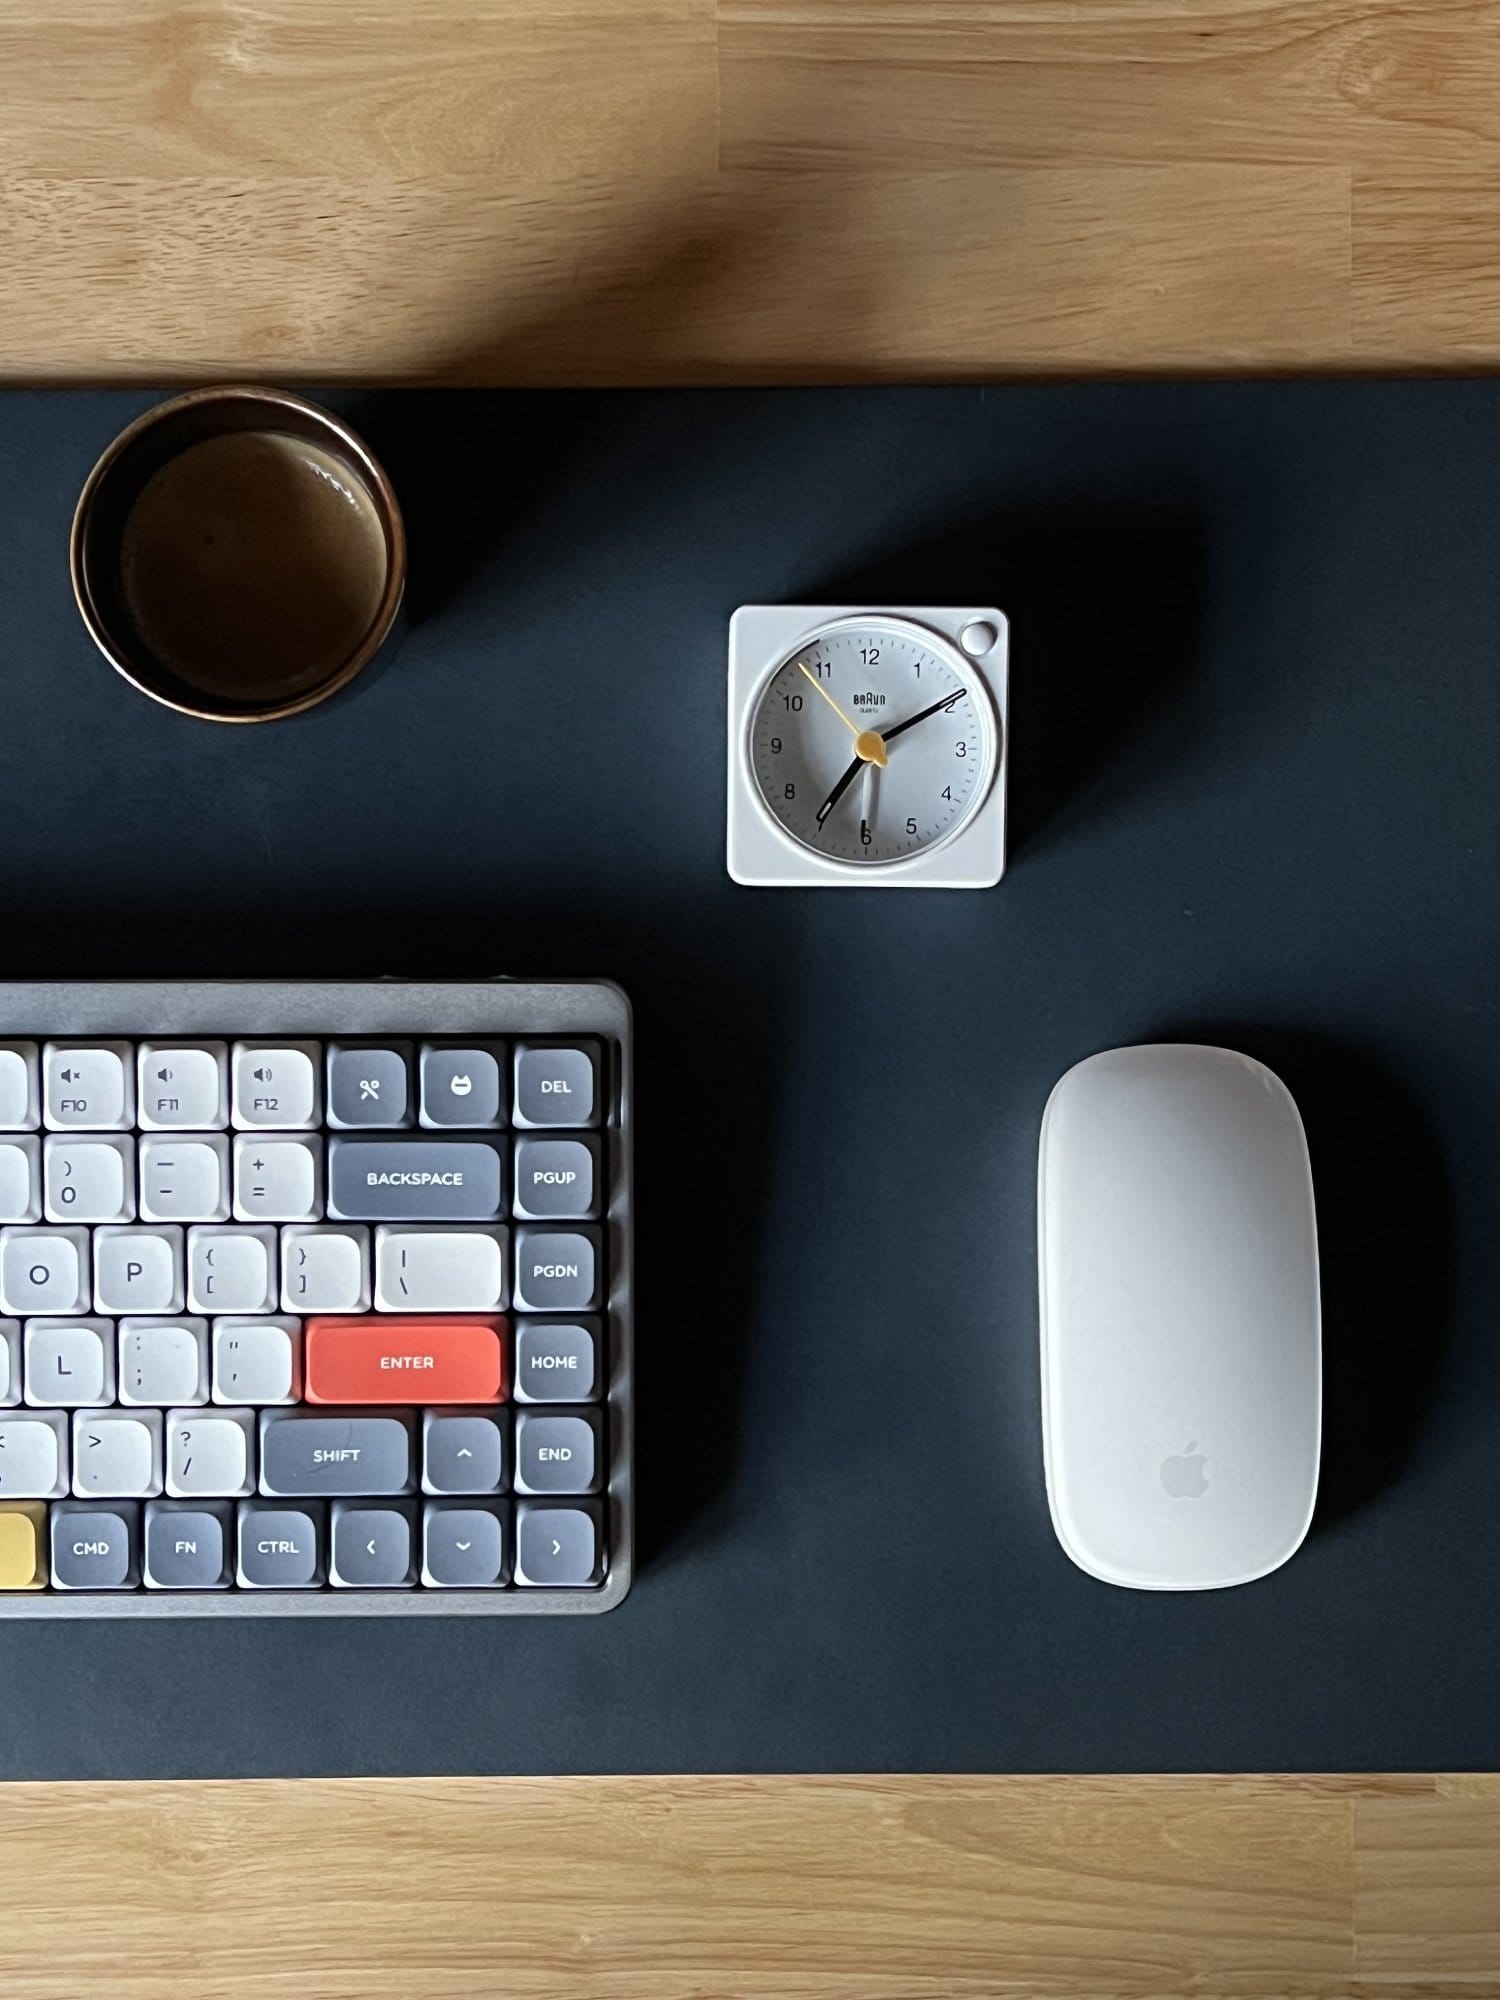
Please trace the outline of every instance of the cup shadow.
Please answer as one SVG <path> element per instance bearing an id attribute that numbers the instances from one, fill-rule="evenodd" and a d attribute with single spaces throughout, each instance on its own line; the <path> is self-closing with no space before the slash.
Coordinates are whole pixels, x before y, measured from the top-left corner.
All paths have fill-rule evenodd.
<path id="1" fill-rule="evenodd" d="M 1396 1485 L 1417 1455 L 1437 1409 L 1450 1359 L 1457 1285 L 1458 1231 L 1449 1170 L 1431 1117 L 1413 1090 L 1385 1057 L 1317 1034 L 1221 1021 L 1170 1024 L 1162 1039 L 1230 1046 L 1266 1063 L 1286 1084 L 1301 1111 L 1312 1161 L 1322 1295 L 1324 1382 L 1323 1449 L 1315 1534 L 1350 1519 Z"/>
<path id="2" fill-rule="evenodd" d="M 1208 568 L 1207 530 L 1202 514 L 1187 500 L 1143 501 L 1140 505 L 1041 498 L 1033 505 L 963 515 L 921 542 L 886 549 L 808 584 L 806 602 L 996 604 L 1011 620 L 1009 844 L 1013 859 L 1087 813 L 1091 821 L 1190 753 L 1195 726 L 1190 697 L 1199 657 Z"/>

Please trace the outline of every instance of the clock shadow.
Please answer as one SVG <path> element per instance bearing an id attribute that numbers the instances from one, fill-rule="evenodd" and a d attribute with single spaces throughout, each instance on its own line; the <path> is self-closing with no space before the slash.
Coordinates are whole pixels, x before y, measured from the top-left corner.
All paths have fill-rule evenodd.
<path id="1" fill-rule="evenodd" d="M 1008 843 L 1011 858 L 1146 786 L 1191 752 L 1197 726 L 1188 697 L 1201 660 L 1209 542 L 1204 517 L 1188 500 L 1145 498 L 1139 504 L 1068 499 L 961 514 L 949 527 L 917 541 L 887 547 L 807 583 L 802 601 L 816 603 L 997 605 L 1011 622 Z"/>
<path id="2" fill-rule="evenodd" d="M 1323 1334 L 1323 1435 L 1315 1536 L 1356 1515 L 1393 1487 L 1458 1406 L 1453 1347 L 1460 1247 L 1452 1181 L 1436 1125 L 1423 1100 L 1387 1058 L 1327 1036 L 1220 1020 L 1173 1022 L 1157 1039 L 1227 1046 L 1261 1060 L 1286 1083 L 1302 1116 L 1311 1158 L 1316 1213 Z"/>

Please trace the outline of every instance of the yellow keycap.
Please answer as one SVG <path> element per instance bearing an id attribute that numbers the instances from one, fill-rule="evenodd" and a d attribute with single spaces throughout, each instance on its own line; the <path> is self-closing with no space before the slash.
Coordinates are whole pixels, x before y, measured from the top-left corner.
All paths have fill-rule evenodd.
<path id="1" fill-rule="evenodd" d="M 39 1590 L 45 1587 L 47 1579 L 47 1509 L 44 1503 L 0 1503 L 0 1590 L 11 1591 Z"/>

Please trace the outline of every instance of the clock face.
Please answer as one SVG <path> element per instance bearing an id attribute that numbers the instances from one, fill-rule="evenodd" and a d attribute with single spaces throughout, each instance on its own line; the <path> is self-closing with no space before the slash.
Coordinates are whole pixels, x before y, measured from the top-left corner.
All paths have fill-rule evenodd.
<path id="1" fill-rule="evenodd" d="M 829 624 L 786 657 L 765 682 L 750 719 L 749 760 L 760 799 L 782 832 L 813 852 L 839 863 L 870 867 L 901 863 L 951 838 L 986 796 L 995 763 L 995 725 L 983 686 L 961 654 L 920 627 L 900 621 L 859 619 Z"/>

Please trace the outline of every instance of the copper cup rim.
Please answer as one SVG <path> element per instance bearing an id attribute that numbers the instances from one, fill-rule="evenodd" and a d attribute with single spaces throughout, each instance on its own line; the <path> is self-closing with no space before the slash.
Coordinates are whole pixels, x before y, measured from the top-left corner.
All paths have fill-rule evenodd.
<path id="1" fill-rule="evenodd" d="M 328 409 L 283 389 L 254 383 L 201 386 L 152 406 L 119 432 L 96 460 L 82 488 L 73 514 L 69 546 L 70 578 L 78 610 L 95 645 L 121 677 L 142 694 L 173 711 L 199 719 L 230 724 L 252 724 L 289 718 L 324 702 L 356 679 L 384 645 L 399 612 L 406 584 L 407 551 L 404 521 L 393 485 L 380 462 L 356 431 Z M 366 635 L 348 659 L 330 676 L 293 697 L 239 710 L 200 704 L 153 682 L 118 642 L 98 610 L 85 568 L 85 537 L 92 509 L 102 484 L 140 438 L 161 423 L 190 410 L 224 403 L 262 405 L 269 421 L 277 411 L 291 411 L 338 442 L 357 467 L 380 511 L 387 547 L 387 573 L 381 599 Z"/>

